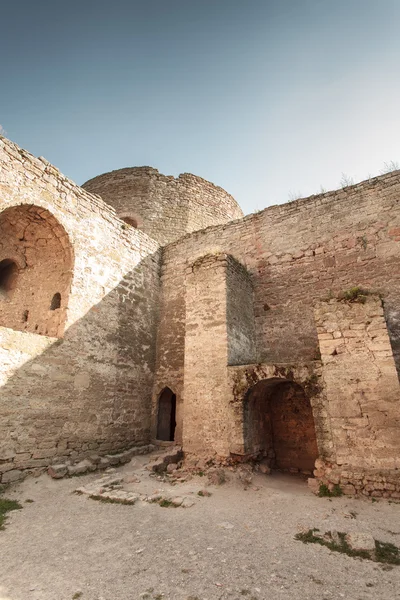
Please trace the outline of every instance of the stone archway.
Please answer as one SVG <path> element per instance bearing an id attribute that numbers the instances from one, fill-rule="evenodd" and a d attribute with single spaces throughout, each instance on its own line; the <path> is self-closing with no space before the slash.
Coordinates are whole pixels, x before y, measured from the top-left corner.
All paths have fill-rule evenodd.
<path id="1" fill-rule="evenodd" d="M 292 381 L 276 378 L 272 378 L 260 381 L 248 390 L 245 398 L 243 410 L 244 444 L 246 454 L 267 459 L 270 467 L 285 470 L 312 471 L 318 452 L 314 420 L 310 402 L 302 386 Z"/>
<path id="2" fill-rule="evenodd" d="M 0 214 L 0 326 L 28 332 L 57 337 L 62 337 L 66 319 L 66 312 L 72 277 L 73 261 L 72 248 L 66 231 L 51 213 L 45 209 L 34 205 L 19 205 L 8 208 Z"/>
<path id="3" fill-rule="evenodd" d="M 157 422 L 157 440 L 164 441 L 175 441 L 176 417 L 176 395 L 169 387 L 165 387 L 160 394 L 158 399 Z"/>

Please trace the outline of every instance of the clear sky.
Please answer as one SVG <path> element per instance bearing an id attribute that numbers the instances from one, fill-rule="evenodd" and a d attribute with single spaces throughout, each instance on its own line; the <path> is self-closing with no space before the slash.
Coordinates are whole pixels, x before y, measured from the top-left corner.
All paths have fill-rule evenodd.
<path id="1" fill-rule="evenodd" d="M 2 2 L 0 46 L 0 123 L 9 138 L 36 155 L 42 155 L 79 184 L 100 173 L 127 166 L 152 165 L 168 176 L 190 171 L 216 183 L 234 195 L 246 213 L 289 200 L 289 196 L 315 194 L 321 186 L 327 189 L 339 188 L 342 172 L 358 181 L 380 172 L 384 162 L 400 160 L 400 0 L 67 0 Z"/>

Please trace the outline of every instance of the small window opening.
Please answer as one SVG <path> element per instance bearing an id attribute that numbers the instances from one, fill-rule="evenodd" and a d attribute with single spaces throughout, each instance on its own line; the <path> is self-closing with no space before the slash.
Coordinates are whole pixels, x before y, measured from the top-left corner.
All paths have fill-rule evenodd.
<path id="1" fill-rule="evenodd" d="M 4 296 L 13 289 L 14 289 L 18 273 L 18 268 L 15 262 L 9 259 L 5 259 L 0 262 L 0 294 Z"/>
<path id="2" fill-rule="evenodd" d="M 28 320 L 29 316 L 29 311 L 27 310 L 25 310 L 23 314 L 23 318 L 22 320 L 25 324 Z"/>
<path id="3" fill-rule="evenodd" d="M 122 217 L 122 220 L 127 224 L 135 228 L 139 227 L 138 226 L 137 220 L 131 217 Z"/>
<path id="4" fill-rule="evenodd" d="M 53 297 L 51 301 L 50 310 L 54 311 L 55 310 L 59 309 L 61 306 L 61 294 L 57 292 Z"/>

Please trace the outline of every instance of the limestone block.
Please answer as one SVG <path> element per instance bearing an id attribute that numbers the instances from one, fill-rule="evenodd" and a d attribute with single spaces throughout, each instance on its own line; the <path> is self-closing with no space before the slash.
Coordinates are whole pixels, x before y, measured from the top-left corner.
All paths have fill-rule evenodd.
<path id="1" fill-rule="evenodd" d="M 23 472 L 20 470 L 15 469 L 6 472 L 2 475 L 1 482 L 4 483 L 11 483 L 19 480 L 23 478 Z"/>
<path id="2" fill-rule="evenodd" d="M 48 473 L 52 478 L 56 478 L 56 479 L 64 477 L 68 472 L 68 466 L 64 464 L 57 464 L 55 465 L 50 465 L 48 469 Z"/>
<path id="3" fill-rule="evenodd" d="M 172 499 L 171 497 L 171 502 L 174 506 L 178 507 L 181 506 L 184 500 L 184 498 L 182 497 L 173 497 Z"/>
<path id="4" fill-rule="evenodd" d="M 95 470 L 96 466 L 88 460 L 86 459 L 73 466 L 68 466 L 68 475 L 73 476 L 83 474 L 87 472 L 87 471 L 91 471 Z"/>
<path id="5" fill-rule="evenodd" d="M 313 478 L 308 478 L 307 483 L 309 488 L 314 494 L 318 494 L 319 490 L 320 483 L 317 479 Z"/>
<path id="6" fill-rule="evenodd" d="M 372 535 L 365 533 L 357 532 L 348 533 L 348 534 L 344 537 L 349 546 L 352 550 L 361 551 L 361 550 L 370 551 L 375 551 L 375 541 Z"/>

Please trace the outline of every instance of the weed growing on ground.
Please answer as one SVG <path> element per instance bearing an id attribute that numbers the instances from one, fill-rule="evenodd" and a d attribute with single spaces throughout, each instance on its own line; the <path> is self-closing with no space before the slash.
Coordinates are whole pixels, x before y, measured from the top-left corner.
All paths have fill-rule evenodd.
<path id="1" fill-rule="evenodd" d="M 378 562 L 382 562 L 390 564 L 400 565 L 400 552 L 398 547 L 393 544 L 389 543 L 381 542 L 377 540 L 375 541 L 376 549 L 375 553 L 376 555 L 376 559 Z"/>
<path id="2" fill-rule="evenodd" d="M 359 286 L 356 286 L 344 291 L 339 294 L 338 299 L 352 303 L 358 303 L 365 304 L 368 296 L 371 292 Z"/>
<path id="3" fill-rule="evenodd" d="M 162 507 L 170 507 L 177 508 L 178 506 L 178 505 L 173 503 L 171 500 L 164 498 L 159 501 L 159 505 Z"/>
<path id="4" fill-rule="evenodd" d="M 318 495 L 320 497 L 339 497 L 343 495 L 343 491 L 340 486 L 339 484 L 335 484 L 332 489 L 331 491 L 326 484 L 320 484 Z"/>
<path id="5" fill-rule="evenodd" d="M 329 531 L 323 537 L 318 534 L 319 530 L 315 528 L 307 531 L 296 534 L 294 538 L 305 543 L 315 543 L 326 547 L 333 551 L 340 552 L 349 556 L 361 558 L 389 565 L 400 565 L 400 551 L 398 547 L 393 544 L 375 540 L 375 550 L 371 552 L 366 550 L 353 550 L 348 544 L 346 540 L 346 534 L 342 532 L 337 533 L 337 541 L 332 538 Z"/>
<path id="6" fill-rule="evenodd" d="M 22 507 L 17 501 L 4 498 L 0 498 L 0 530 L 4 529 L 4 525 L 6 521 L 7 516 L 6 516 L 8 512 L 15 510 L 22 509 Z"/>

